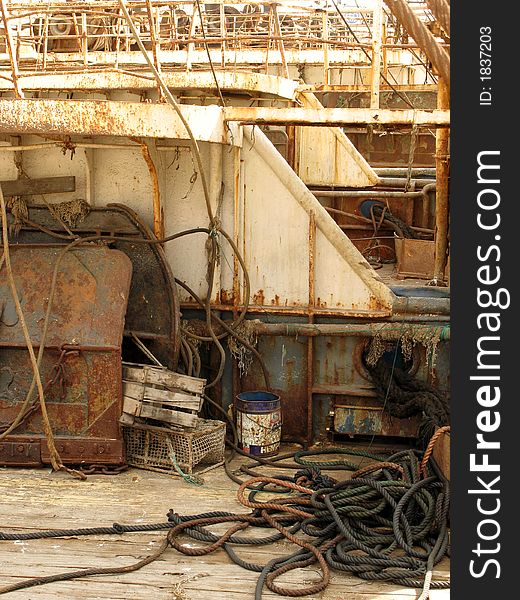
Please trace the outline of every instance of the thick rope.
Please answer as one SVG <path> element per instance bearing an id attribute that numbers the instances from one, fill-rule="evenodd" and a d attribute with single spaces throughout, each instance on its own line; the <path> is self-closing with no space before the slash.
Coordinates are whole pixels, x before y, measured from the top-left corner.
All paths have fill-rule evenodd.
<path id="1" fill-rule="evenodd" d="M 253 511 L 245 514 L 217 512 L 182 517 L 172 510 L 168 515 L 169 522 L 137 526 L 115 524 L 111 527 L 24 533 L 0 533 L 0 539 L 34 539 L 67 535 L 118 534 L 129 532 L 168 530 L 166 538 L 158 551 L 133 565 L 84 570 L 28 580 L 0 589 L 0 594 L 41 584 L 88 576 L 131 572 L 148 564 L 163 554 L 168 546 L 187 556 L 204 556 L 223 549 L 233 562 L 248 570 L 259 573 L 254 599 L 260 600 L 265 586 L 275 593 L 295 597 L 318 593 L 327 587 L 331 569 L 346 572 L 369 581 L 383 581 L 422 589 L 423 600 L 432 588 L 449 588 L 449 582 L 433 580 L 430 574 L 449 549 L 447 522 L 449 507 L 449 484 L 433 473 L 426 464 L 426 477 L 420 479 L 418 462 L 424 455 L 419 451 L 407 450 L 376 459 L 373 469 L 364 469 L 363 476 L 336 483 L 330 478 L 320 475 L 315 466 L 306 473 L 308 484 L 319 487 L 315 490 L 297 484 L 285 477 L 254 477 L 240 486 L 237 497 L 240 503 Z M 236 548 L 272 543 L 283 538 L 297 549 L 286 556 L 273 559 L 265 565 L 255 564 L 241 558 Z M 278 577 L 292 570 L 319 565 L 319 579 L 293 588 L 278 584 Z M 267 490 L 267 485 L 287 492 L 285 496 L 265 500 L 258 499 L 258 492 Z M 252 527 L 265 529 L 270 533 L 260 537 L 236 534 Z M 207 528 L 218 524 L 229 524 L 224 534 L 215 534 Z M 179 539 L 181 535 L 197 540 L 201 545 L 185 544 Z M 319 451 L 300 453 L 299 460 L 312 455 L 321 458 Z M 337 454 L 340 449 L 330 449 L 322 454 Z M 331 460 L 332 465 L 338 468 L 337 460 Z M 348 451 L 352 455 L 367 453 Z M 301 480 L 301 474 L 297 473 L 294 478 Z"/>

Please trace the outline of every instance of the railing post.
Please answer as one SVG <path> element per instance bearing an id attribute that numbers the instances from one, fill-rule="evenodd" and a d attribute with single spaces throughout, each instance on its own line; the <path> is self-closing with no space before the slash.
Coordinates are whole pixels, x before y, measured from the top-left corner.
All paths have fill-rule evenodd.
<path id="1" fill-rule="evenodd" d="M 278 45 L 281 56 L 282 63 L 284 71 L 284 76 L 289 79 L 289 73 L 285 55 L 285 50 L 281 32 L 281 30 L 277 8 L 277 4 L 272 4 L 274 21 L 275 29 L 275 34 L 278 38 Z"/>
<path id="2" fill-rule="evenodd" d="M 382 27 L 383 13 L 382 0 L 375 0 L 373 10 L 372 39 L 372 55 L 371 78 L 371 87 L 370 108 L 377 109 L 380 107 L 380 80 L 381 58 Z"/>
<path id="3" fill-rule="evenodd" d="M 24 96 L 23 92 L 20 87 L 18 79 L 19 77 L 19 71 L 11 33 L 9 25 L 8 12 L 5 0 L 0 0 L 0 5 L 5 31 L 6 45 L 10 60 L 11 63 L 12 77 L 15 94 L 17 98 L 23 98 Z"/>
<path id="4" fill-rule="evenodd" d="M 323 10 L 322 15 L 322 32 L 323 46 L 324 68 L 324 84 L 329 87 L 330 84 L 330 77 L 329 54 L 329 31 L 328 14 L 327 10 Z"/>

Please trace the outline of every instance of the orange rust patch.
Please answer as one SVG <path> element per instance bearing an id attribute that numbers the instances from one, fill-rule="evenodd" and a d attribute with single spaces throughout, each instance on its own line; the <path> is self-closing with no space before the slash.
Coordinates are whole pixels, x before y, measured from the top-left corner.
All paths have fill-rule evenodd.
<path id="1" fill-rule="evenodd" d="M 220 290 L 220 303 L 224 305 L 233 305 L 233 294 L 232 290 L 227 290 L 224 289 Z"/>
<path id="2" fill-rule="evenodd" d="M 323 301 L 322 301 L 320 297 L 319 296 L 316 300 L 316 307 L 321 308 L 325 308 L 327 307 L 327 303 Z"/>
<path id="3" fill-rule="evenodd" d="M 261 289 L 256 293 L 252 296 L 253 304 L 258 305 L 264 305 L 265 303 L 265 298 L 263 289 Z"/>

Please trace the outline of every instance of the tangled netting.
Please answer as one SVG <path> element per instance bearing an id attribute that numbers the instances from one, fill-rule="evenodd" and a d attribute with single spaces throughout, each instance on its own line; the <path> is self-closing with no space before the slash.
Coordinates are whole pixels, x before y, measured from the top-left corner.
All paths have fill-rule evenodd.
<path id="1" fill-rule="evenodd" d="M 450 424 L 450 411 L 449 400 L 446 394 L 429 384 L 414 377 L 402 369 L 394 365 L 390 365 L 384 358 L 380 358 L 374 365 L 367 364 L 366 366 L 371 376 L 377 394 L 384 403 L 384 410 L 394 417 L 405 418 L 418 414 L 423 416 L 418 435 L 418 441 L 424 449 L 433 435 L 436 428 Z"/>
<path id="2" fill-rule="evenodd" d="M 448 588 L 450 581 L 430 581 L 434 566 L 444 557 L 449 547 L 448 521 L 449 503 L 449 485 L 431 465 L 425 465 L 424 477 L 420 476 L 419 461 L 423 453 L 412 449 L 386 456 L 381 456 L 341 449 L 328 449 L 313 451 L 298 451 L 293 460 L 304 467 L 292 478 L 282 475 L 277 478 L 258 476 L 241 484 L 237 494 L 238 501 L 252 511 L 243 515 L 221 511 L 183 517 L 172 510 L 168 513 L 169 531 L 159 550 L 134 565 L 77 571 L 23 581 L 0 589 L 0 593 L 56 581 L 94 575 L 112 574 L 135 570 L 155 560 L 171 547 L 188 556 L 203 556 L 222 548 L 235 563 L 246 569 L 259 573 L 254 599 L 260 600 L 265 586 L 279 595 L 295 597 L 318 593 L 328 586 L 331 570 L 346 572 L 366 580 L 390 582 L 411 587 L 423 587 L 425 580 L 432 588 Z M 293 543 L 294 550 L 286 556 L 274 558 L 266 564 L 255 564 L 240 557 L 238 548 L 269 544 L 283 539 Z M 319 580 L 298 585 L 281 583 L 279 577 L 292 570 L 318 564 L 320 572 Z M 320 473 L 320 465 L 337 470 L 356 470 L 350 479 L 339 482 Z M 355 455 L 370 459 L 365 467 L 343 459 L 322 462 L 326 454 Z M 96 533 L 95 529 L 60 532 L 55 535 L 82 535 Z M 258 495 L 266 490 L 286 493 L 260 500 Z M 215 533 L 208 528 L 221 524 L 230 524 L 225 533 Z M 136 530 L 131 526 L 119 526 L 104 531 L 111 533 Z M 164 528 L 166 524 L 152 524 L 148 526 L 139 525 L 139 530 Z M 182 535 L 204 543 L 196 546 L 182 541 Z M 266 529 L 268 534 L 259 536 L 245 530 Z M 50 537 L 50 532 L 32 532 L 32 537 Z M 13 539 L 13 534 L 0 534 L 0 539 Z"/>

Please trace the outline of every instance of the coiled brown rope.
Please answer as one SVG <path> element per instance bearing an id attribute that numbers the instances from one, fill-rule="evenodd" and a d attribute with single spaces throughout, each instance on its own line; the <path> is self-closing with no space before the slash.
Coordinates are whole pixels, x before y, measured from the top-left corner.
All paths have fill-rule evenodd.
<path id="1" fill-rule="evenodd" d="M 438 429 L 434 434 L 430 440 L 426 449 L 423 457 L 420 464 L 420 473 L 424 477 L 426 477 L 426 467 L 429 460 L 432 454 L 436 444 L 438 440 L 443 434 L 451 431 L 450 426 L 443 426 Z"/>

